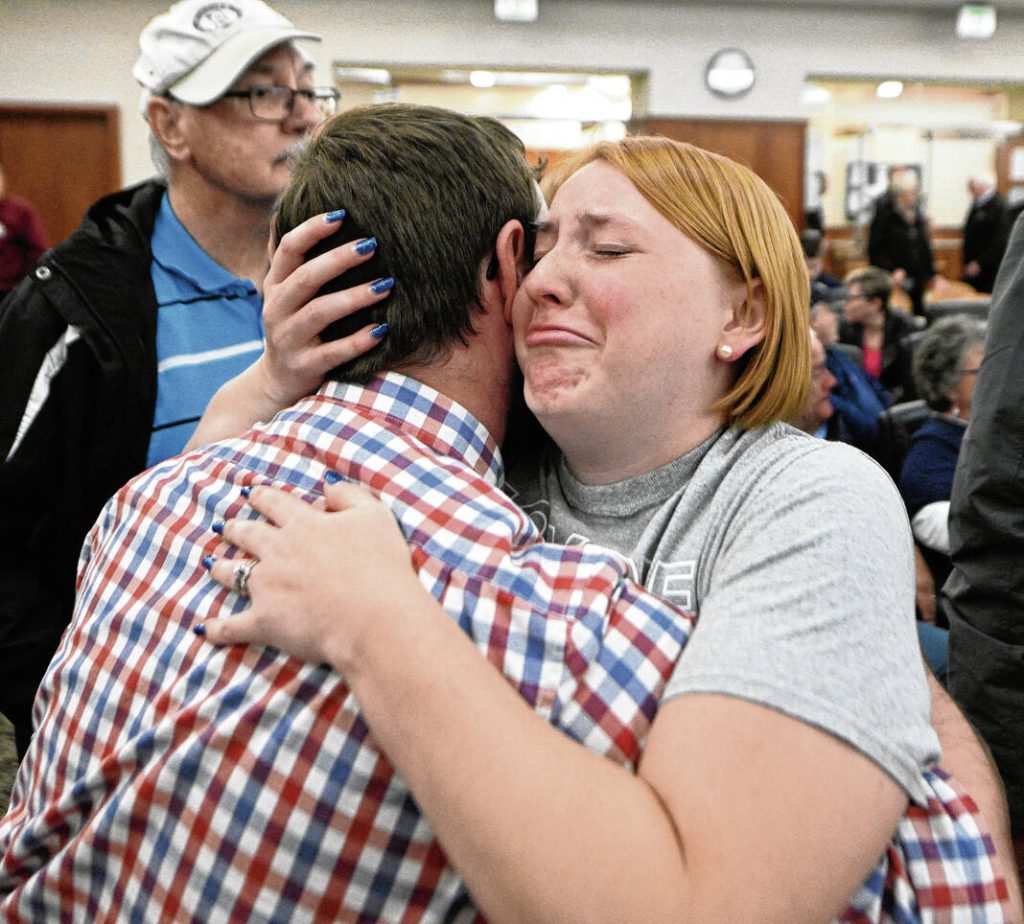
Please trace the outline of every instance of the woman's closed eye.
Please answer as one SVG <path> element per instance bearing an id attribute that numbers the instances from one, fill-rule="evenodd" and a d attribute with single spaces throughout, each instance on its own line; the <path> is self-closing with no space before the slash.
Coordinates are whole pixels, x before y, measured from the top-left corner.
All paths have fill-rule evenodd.
<path id="1" fill-rule="evenodd" d="M 625 245 L 611 244 L 594 244 L 591 249 L 592 253 L 599 257 L 610 258 L 625 256 L 632 252 L 632 248 Z"/>

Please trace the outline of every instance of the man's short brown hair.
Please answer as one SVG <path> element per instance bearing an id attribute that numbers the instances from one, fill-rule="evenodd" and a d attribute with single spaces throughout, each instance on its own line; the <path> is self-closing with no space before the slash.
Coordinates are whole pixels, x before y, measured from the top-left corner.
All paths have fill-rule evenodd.
<path id="1" fill-rule="evenodd" d="M 365 323 L 388 322 L 390 332 L 376 349 L 332 371 L 329 377 L 364 382 L 385 368 L 430 362 L 473 333 L 472 310 L 478 304 L 481 267 L 494 251 L 496 237 L 507 221 L 516 220 L 528 229 L 537 214 L 534 174 L 525 160 L 523 142 L 494 119 L 468 116 L 443 108 L 398 104 L 358 107 L 335 115 L 320 127 L 306 148 L 295 159 L 292 182 L 282 198 L 275 224 L 276 238 L 318 213 L 340 209 L 378 239 L 378 258 L 397 282 L 389 298 L 365 311 Z"/>

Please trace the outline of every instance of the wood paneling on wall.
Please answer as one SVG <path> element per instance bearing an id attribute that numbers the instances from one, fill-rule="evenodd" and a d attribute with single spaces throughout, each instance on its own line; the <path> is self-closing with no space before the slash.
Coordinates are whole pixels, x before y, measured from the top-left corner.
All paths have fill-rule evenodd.
<path id="1" fill-rule="evenodd" d="M 636 121 L 632 127 L 637 132 L 656 134 L 687 142 L 724 155 L 749 167 L 763 179 L 779 196 L 795 226 L 801 230 L 804 225 L 804 175 L 806 123 L 802 121 L 687 119 L 650 118 Z"/>
<path id="2" fill-rule="evenodd" d="M 86 209 L 100 197 L 121 187 L 119 110 L 116 106 L 58 106 L 27 104 L 0 104 L 0 161 L 3 165 L 9 191 L 32 201 L 40 210 L 52 245 L 61 241 L 77 227 Z"/>

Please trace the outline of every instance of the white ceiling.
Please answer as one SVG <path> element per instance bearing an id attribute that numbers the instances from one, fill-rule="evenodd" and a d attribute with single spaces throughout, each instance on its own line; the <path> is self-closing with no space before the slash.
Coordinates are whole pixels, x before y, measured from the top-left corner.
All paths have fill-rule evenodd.
<path id="1" fill-rule="evenodd" d="M 820 0 L 716 0 L 717 4 L 774 7 L 820 7 L 900 10 L 917 9 L 941 11 L 945 10 L 954 11 L 963 5 L 963 0 L 887 0 Z M 1015 14 L 1024 13 L 1024 0 L 996 0 L 995 4 L 997 15 L 1002 13 Z M 705 5 L 709 0 L 663 0 L 678 5 Z"/>

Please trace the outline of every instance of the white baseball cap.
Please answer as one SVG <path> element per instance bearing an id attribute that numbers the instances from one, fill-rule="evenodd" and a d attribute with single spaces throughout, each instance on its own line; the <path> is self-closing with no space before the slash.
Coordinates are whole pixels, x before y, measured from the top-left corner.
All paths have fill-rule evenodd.
<path id="1" fill-rule="evenodd" d="M 154 19 L 142 30 L 139 41 L 141 54 L 133 69 L 133 76 L 144 87 L 143 103 L 149 94 L 167 94 L 182 102 L 198 106 L 208 105 L 218 99 L 264 53 L 283 42 L 296 39 L 321 41 L 320 35 L 299 30 L 288 20 L 260 0 L 227 0 L 220 2 L 205 0 L 182 0 Z"/>

